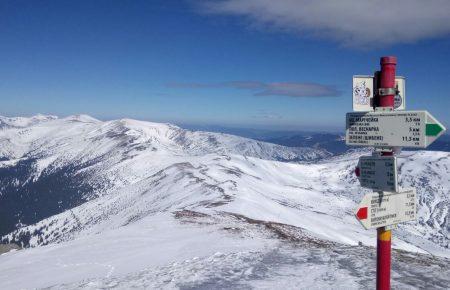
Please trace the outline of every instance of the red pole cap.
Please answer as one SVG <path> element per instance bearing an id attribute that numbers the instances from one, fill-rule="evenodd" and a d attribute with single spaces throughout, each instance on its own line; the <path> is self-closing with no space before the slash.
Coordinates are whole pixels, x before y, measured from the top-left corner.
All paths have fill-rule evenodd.
<path id="1" fill-rule="evenodd" d="M 397 58 L 394 56 L 384 56 L 386 57 L 381 57 L 380 62 L 381 65 L 389 64 L 393 64 L 396 65 L 397 63 Z"/>
<path id="2" fill-rule="evenodd" d="M 389 107 L 393 108 L 395 103 L 394 100 L 395 93 L 392 92 L 392 90 L 395 86 L 395 75 L 396 71 L 397 59 L 395 56 L 384 56 L 386 57 L 381 57 L 380 61 L 381 67 L 381 71 L 379 75 L 379 85 L 378 83 L 380 89 L 391 89 L 387 95 L 387 93 L 379 94 L 377 97 L 377 107 Z"/>

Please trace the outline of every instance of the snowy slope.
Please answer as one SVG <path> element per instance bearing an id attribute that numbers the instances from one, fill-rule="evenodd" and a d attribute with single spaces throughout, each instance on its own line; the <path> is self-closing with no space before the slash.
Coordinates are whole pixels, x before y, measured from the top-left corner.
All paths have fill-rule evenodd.
<path id="1" fill-rule="evenodd" d="M 147 176 L 138 181 L 58 215 L 49 218 L 35 225 L 23 228 L 8 236 L 10 240 L 15 234 L 17 241 L 22 236 L 33 236 L 29 243 L 33 246 L 97 233 L 129 225 L 160 212 L 171 212 L 183 209 L 188 209 L 211 214 L 226 212 L 239 214 L 256 219 L 279 222 L 304 228 L 322 239 L 355 245 L 359 242 L 369 245 L 374 245 L 374 231 L 364 231 L 353 216 L 353 211 L 363 194 L 368 191 L 360 188 L 352 172 L 360 152 L 313 164 L 298 164 L 270 161 L 236 155 L 220 156 L 213 154 L 202 156 L 153 156 L 152 160 L 159 168 L 150 167 Z M 448 216 L 449 204 L 447 175 L 438 170 L 449 168 L 449 153 L 439 153 L 420 152 L 408 153 L 400 159 L 401 173 L 401 185 L 405 187 L 417 185 L 419 197 L 419 221 L 401 225 L 396 236 L 400 238 L 393 243 L 397 247 L 403 249 L 449 256 Z"/>
<path id="2" fill-rule="evenodd" d="M 333 285 L 343 288 L 367 287 L 368 273 L 359 273 L 355 279 L 345 280 L 345 276 L 356 269 L 345 268 L 361 259 L 372 260 L 368 253 L 355 246 L 359 244 L 375 246 L 375 231 L 365 231 L 354 218 L 353 211 L 366 190 L 361 189 L 353 173 L 358 157 L 369 153 L 365 150 L 328 158 L 326 152 L 303 148 L 293 149 L 224 134 L 187 131 L 172 125 L 126 120 L 102 122 L 83 115 L 29 123 L 11 124 L 0 131 L 0 144 L 4 160 L 0 162 L 0 171 L 15 169 L 25 160 L 32 160 L 26 168 L 33 168 L 21 179 L 1 184 L 0 199 L 15 193 L 10 189 L 36 184 L 56 171 L 68 169 L 69 180 L 78 177 L 81 184 L 89 184 L 88 191 L 75 192 L 84 198 L 64 212 L 46 218 L 35 224 L 24 226 L 2 238 L 4 242 L 16 242 L 37 247 L 0 256 L 0 272 L 17 278 L 10 280 L 26 287 L 70 287 L 95 288 L 116 284 L 125 289 L 131 287 L 136 280 L 143 280 L 139 287 L 157 287 L 171 284 L 163 279 L 166 271 L 174 271 L 173 275 L 182 275 L 180 284 L 189 285 L 190 275 L 185 273 L 189 267 L 205 268 L 205 277 L 211 277 L 213 269 L 207 270 L 208 263 L 220 262 L 220 267 L 235 267 L 249 273 L 239 276 L 253 281 L 250 285 L 268 287 L 274 283 L 259 284 L 250 268 L 267 255 L 277 261 L 284 255 L 294 256 L 294 250 L 278 244 L 280 238 L 291 240 L 291 233 L 276 231 L 275 239 L 264 231 L 274 231 L 272 221 L 294 229 L 295 234 L 315 240 L 313 249 L 305 249 L 305 257 L 314 255 L 316 245 L 325 252 L 318 260 L 337 261 L 338 269 L 330 264 L 313 265 L 306 263 L 303 267 L 318 267 L 316 279 L 321 281 L 324 289 Z M 403 152 L 399 162 L 402 187 L 416 186 L 419 197 L 419 221 L 400 225 L 394 235 L 394 247 L 414 253 L 428 253 L 449 258 L 450 152 Z M 445 258 L 435 258 L 431 264 L 441 268 L 440 272 L 431 267 L 421 273 L 444 286 L 446 280 L 439 276 L 449 272 Z M 39 268 L 41 273 L 60 273 L 59 278 L 42 279 L 38 286 L 21 279 L 24 263 L 30 263 L 25 270 L 29 279 L 33 268 Z M 199 218 L 195 222 L 177 217 L 178 213 L 185 211 Z M 418 275 L 401 263 L 398 270 L 411 276 Z M 425 264 L 426 256 L 414 255 L 416 260 L 418 264 Z M 425 285 L 399 280 L 400 286 Z M 280 278 L 273 273 L 264 278 L 273 282 Z M 269 251 L 275 244 L 281 249 L 276 255 Z M 251 227 L 263 224 L 263 233 Z M 227 265 L 234 259 L 244 265 Z M 196 258 L 200 260 L 183 263 L 184 259 Z M 332 248 L 333 254 L 322 248 Z M 347 261 L 353 255 L 358 258 Z"/>
<path id="3" fill-rule="evenodd" d="M 102 122 L 86 115 L 70 116 L 62 119 L 52 116 L 39 115 L 31 118 L 10 118 L 0 117 L 0 124 L 4 124 L 0 133 L 0 158 L 17 159 L 23 157 L 40 156 L 56 156 L 61 159 L 66 154 L 65 161 L 77 161 L 82 162 L 107 154 L 120 153 L 129 157 L 133 156 L 130 151 L 138 152 L 148 150 L 166 150 L 173 154 L 182 153 L 187 153 L 191 155 L 200 155 L 209 153 L 226 154 L 237 154 L 271 160 L 312 160 L 328 156 L 327 152 L 306 148 L 291 148 L 226 134 L 184 130 L 174 125 L 146 122 L 128 119 L 115 120 L 107 122 Z"/>
<path id="4" fill-rule="evenodd" d="M 373 289 L 375 284 L 375 249 L 370 247 L 345 245 L 326 242 L 311 238 L 304 230 L 280 224 L 262 222 L 224 215 L 210 216 L 185 211 L 173 213 L 162 213 L 150 216 L 127 226 L 104 231 L 98 234 L 86 235 L 67 242 L 13 252 L 0 255 L 0 289 L 33 289 L 37 288 L 64 289 L 292 289 Z M 446 289 L 450 281 L 449 259 L 393 250 L 392 285 L 394 289 Z"/>
<path id="5" fill-rule="evenodd" d="M 187 131 L 169 124 L 160 124 L 126 119 L 102 122 L 86 115 L 71 116 L 61 119 L 51 116 L 38 116 L 29 118 L 0 118 L 5 126 L 0 128 L 0 200 L 5 206 L 0 209 L 0 235 L 12 231 L 15 227 L 36 222 L 42 219 L 79 205 L 86 201 L 116 189 L 136 182 L 147 176 L 149 172 L 158 172 L 164 164 L 154 163 L 153 158 L 164 159 L 165 156 L 199 156 L 207 154 L 237 154 L 272 160 L 312 160 L 330 156 L 326 151 L 307 148 L 290 148 L 224 134 Z"/>

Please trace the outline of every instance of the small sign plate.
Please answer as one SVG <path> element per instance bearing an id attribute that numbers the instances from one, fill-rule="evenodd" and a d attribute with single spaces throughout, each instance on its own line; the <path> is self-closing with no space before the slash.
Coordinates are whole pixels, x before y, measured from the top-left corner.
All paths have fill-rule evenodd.
<path id="1" fill-rule="evenodd" d="M 400 192 L 374 192 L 365 195 L 359 205 L 355 212 L 356 217 L 365 229 L 370 229 L 388 226 L 409 221 L 416 220 L 416 189 L 407 189 Z"/>
<path id="2" fill-rule="evenodd" d="M 368 188 L 379 191 L 387 191 L 396 192 L 398 191 L 397 176 L 397 170 L 396 157 L 390 156 L 364 156 L 360 157 L 358 165 L 360 175 L 359 180 L 362 187 Z"/>
<path id="3" fill-rule="evenodd" d="M 376 88 L 374 84 L 374 77 L 365 75 L 357 75 L 353 77 L 352 97 L 353 103 L 353 111 L 359 111 L 364 112 L 373 111 L 374 104 L 373 103 L 374 95 L 374 91 Z M 398 76 L 395 78 L 396 83 L 396 87 L 399 93 L 395 97 L 394 110 L 405 110 L 406 106 L 406 81 L 404 77 Z"/>
<path id="4" fill-rule="evenodd" d="M 446 131 L 445 127 L 426 111 L 378 111 L 374 112 L 363 112 L 347 113 L 346 124 L 346 144 L 352 146 L 398 147 L 423 148 L 427 147 Z"/>

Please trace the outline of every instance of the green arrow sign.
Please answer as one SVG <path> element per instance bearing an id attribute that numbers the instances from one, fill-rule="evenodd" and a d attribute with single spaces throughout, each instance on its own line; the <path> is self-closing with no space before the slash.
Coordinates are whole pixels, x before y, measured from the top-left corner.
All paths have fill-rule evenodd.
<path id="1" fill-rule="evenodd" d="M 439 124 L 426 124 L 426 136 L 438 136 L 440 132 L 444 131 L 445 129 L 444 127 Z"/>
<path id="2" fill-rule="evenodd" d="M 426 111 L 373 111 L 371 112 L 355 112 L 347 114 L 346 139 L 346 144 L 352 146 L 398 147 L 426 148 L 445 132 L 445 127 Z"/>

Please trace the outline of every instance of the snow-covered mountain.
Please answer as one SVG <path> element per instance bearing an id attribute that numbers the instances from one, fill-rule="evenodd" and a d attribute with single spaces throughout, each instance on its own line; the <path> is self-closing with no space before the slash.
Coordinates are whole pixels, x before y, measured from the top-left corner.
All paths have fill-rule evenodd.
<path id="1" fill-rule="evenodd" d="M 88 200 L 135 182 L 147 177 L 150 172 L 156 172 L 169 165 L 165 159 L 172 156 L 203 156 L 207 154 L 214 154 L 218 156 L 236 154 L 262 159 L 291 161 L 314 160 L 329 156 L 329 152 L 307 148 L 290 148 L 225 134 L 187 131 L 173 125 L 144 122 L 126 119 L 107 122 L 102 122 L 86 115 L 72 116 L 62 119 L 52 116 L 39 115 L 31 118 L 10 118 L 0 117 L 0 201 L 5 206 L 0 209 L 0 235 L 12 231 L 16 225 L 30 224 L 78 205 Z"/>
<path id="2" fill-rule="evenodd" d="M 9 124 L 0 128 L 0 217 L 19 227 L 2 237 L 2 241 L 21 243 L 35 248 L 0 256 L 0 273 L 5 272 L 17 278 L 23 277 L 23 264 L 30 263 L 27 269 L 43 266 L 41 270 L 61 273 L 62 280 L 42 280 L 38 288 L 67 283 L 63 288 L 130 287 L 139 279 L 142 287 L 158 288 L 162 285 L 188 285 L 190 268 L 204 267 L 206 283 L 211 283 L 211 271 L 206 266 L 218 262 L 222 268 L 234 261 L 245 279 L 258 280 L 250 270 L 260 258 L 275 264 L 283 253 L 291 257 L 296 256 L 282 246 L 277 254 L 263 250 L 274 245 L 274 238 L 307 245 L 305 256 L 315 256 L 318 260 L 339 261 L 328 278 L 323 272 L 316 279 L 323 282 L 322 286 L 361 287 L 369 274 L 358 273 L 358 279 L 340 283 L 340 272 L 356 271 L 353 267 L 345 268 L 358 260 L 345 260 L 353 254 L 369 261 L 370 250 L 360 251 L 357 245 L 375 246 L 375 231 L 365 231 L 354 218 L 353 211 L 366 190 L 361 189 L 353 173 L 359 156 L 368 154 L 367 149 L 333 157 L 328 152 L 307 148 L 290 148 L 225 134 L 187 131 L 173 125 L 127 120 L 102 122 L 87 116 L 73 116 L 63 119 L 41 116 L 32 118 L 2 118 L 2 124 Z M 449 234 L 450 152 L 403 152 L 399 161 L 400 183 L 402 187 L 416 187 L 419 195 L 418 221 L 400 225 L 394 233 L 393 247 L 415 253 L 429 253 L 442 257 L 450 257 Z M 403 259 L 421 264 L 427 259 L 419 255 Z M 180 283 L 170 284 L 170 272 L 182 276 Z M 450 269 L 443 267 L 438 274 L 430 274 L 424 270 L 421 275 L 445 275 Z M 445 258 L 436 258 L 433 265 L 445 264 Z M 447 280 L 434 276 L 434 281 L 445 284 Z M 416 285 L 412 282 L 399 281 L 400 285 Z M 270 256 L 257 257 L 252 250 Z M 314 253 L 317 249 L 325 251 L 318 257 Z M 66 267 L 76 272 L 65 272 Z M 115 275 L 127 275 L 119 279 Z M 84 279 L 95 279 L 85 283 Z"/>

